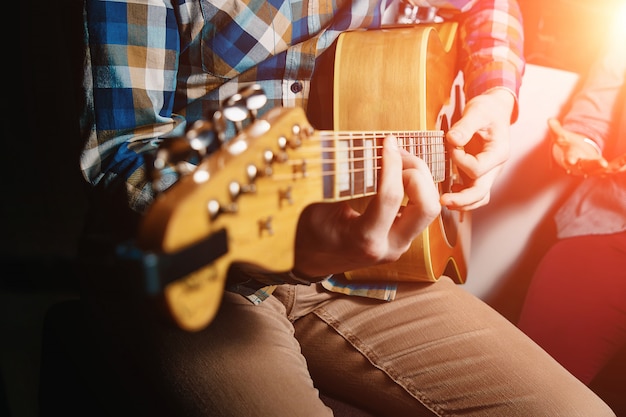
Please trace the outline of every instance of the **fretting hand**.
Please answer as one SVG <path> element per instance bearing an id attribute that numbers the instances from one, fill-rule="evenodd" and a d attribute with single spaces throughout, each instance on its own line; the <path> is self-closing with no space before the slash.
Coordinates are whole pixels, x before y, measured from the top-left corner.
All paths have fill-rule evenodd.
<path id="1" fill-rule="evenodd" d="M 299 276 L 318 277 L 388 262 L 393 262 L 409 249 L 411 243 L 440 214 L 439 194 L 427 164 L 421 159 L 398 147 L 396 137 L 390 136 L 383 141 L 382 158 L 382 165 L 377 194 L 373 196 L 362 214 L 346 202 L 312 204 L 302 212 L 299 221 L 296 239 L 295 266 Z M 405 196 L 408 200 L 403 207 Z"/>

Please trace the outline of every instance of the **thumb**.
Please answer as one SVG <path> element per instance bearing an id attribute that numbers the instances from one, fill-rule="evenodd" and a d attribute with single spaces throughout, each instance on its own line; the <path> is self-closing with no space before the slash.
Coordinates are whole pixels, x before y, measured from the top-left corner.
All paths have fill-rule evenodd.
<path id="1" fill-rule="evenodd" d="M 478 129 L 474 129 L 470 126 L 470 123 L 466 123 L 462 118 L 450 128 L 446 135 L 446 140 L 452 145 L 456 147 L 464 147 L 469 142 L 473 135 Z"/>
<path id="2" fill-rule="evenodd" d="M 488 120 L 480 109 L 480 105 L 475 105 L 475 102 L 471 102 L 465 107 L 462 118 L 452 125 L 446 135 L 446 138 L 452 146 L 462 147 L 466 146 L 476 132 L 484 128 L 488 124 Z"/>
<path id="3" fill-rule="evenodd" d="M 549 127 L 553 133 L 557 134 L 562 133 L 564 129 L 558 119 L 554 118 L 549 118 L 547 122 Z"/>

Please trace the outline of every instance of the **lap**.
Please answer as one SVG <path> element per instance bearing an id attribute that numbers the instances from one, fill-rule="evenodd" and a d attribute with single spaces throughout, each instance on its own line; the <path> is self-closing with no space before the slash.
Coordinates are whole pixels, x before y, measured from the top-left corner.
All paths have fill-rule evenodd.
<path id="1" fill-rule="evenodd" d="M 111 365 L 127 387 L 142 385 L 151 395 L 145 400 L 158 404 L 155 415 L 218 416 L 268 415 L 277 416 L 330 416 L 331 412 L 319 398 L 317 388 L 354 402 L 382 415 L 441 415 L 588 415 L 601 416 L 603 411 L 597 399 L 496 312 L 449 280 L 443 279 L 436 284 L 400 285 L 398 298 L 391 303 L 327 293 L 317 285 L 286 287 L 256 307 L 239 295 L 226 293 L 218 315 L 206 329 L 198 332 L 186 332 L 155 318 L 131 299 L 99 296 L 95 306 L 98 342 L 111 358 Z"/>
<path id="2" fill-rule="evenodd" d="M 314 311 L 315 319 L 310 319 L 310 314 L 295 322 L 298 337 L 315 381 L 326 391 L 347 399 L 367 404 L 370 410 L 384 414 L 393 408 L 393 415 L 478 415 L 488 416 L 567 415 L 572 416 L 601 415 L 610 411 L 589 391 L 504 317 L 448 279 L 443 278 L 435 284 L 400 284 L 397 300 L 384 302 L 356 297 L 337 296 Z"/>

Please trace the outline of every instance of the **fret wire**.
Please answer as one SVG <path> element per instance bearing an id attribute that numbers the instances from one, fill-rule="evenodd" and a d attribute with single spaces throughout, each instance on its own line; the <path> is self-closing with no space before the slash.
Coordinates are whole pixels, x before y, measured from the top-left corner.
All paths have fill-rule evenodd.
<path id="1" fill-rule="evenodd" d="M 322 175 L 327 176 L 336 175 L 335 182 L 336 192 L 338 196 L 354 196 L 361 190 L 365 196 L 371 188 L 373 194 L 377 191 L 378 177 L 381 157 L 378 152 L 383 146 L 378 144 L 377 139 L 383 139 L 390 134 L 396 136 L 399 146 L 411 153 L 423 159 L 431 171 L 434 181 L 438 182 L 444 180 L 445 160 L 446 149 L 443 143 L 443 131 L 393 132 L 331 132 L 322 133 L 322 138 L 308 137 L 310 141 L 323 140 L 324 144 L 321 152 L 326 155 L 333 154 L 337 157 L 322 158 L 321 162 L 324 167 Z M 326 169 L 333 166 L 337 168 L 331 169 Z M 327 146 L 330 142 L 334 146 Z"/>
<path id="2" fill-rule="evenodd" d="M 349 164 L 350 170 L 350 176 L 352 180 L 349 185 L 350 185 L 349 193 L 347 194 L 350 197 L 354 197 L 355 193 L 354 189 L 355 185 L 356 178 L 355 171 L 355 162 L 354 158 L 356 157 L 355 152 L 358 152 L 355 148 L 354 138 L 352 134 L 350 134 L 348 139 L 350 143 L 351 156 L 351 160 Z M 347 195 L 345 193 L 344 192 L 343 196 Z"/>

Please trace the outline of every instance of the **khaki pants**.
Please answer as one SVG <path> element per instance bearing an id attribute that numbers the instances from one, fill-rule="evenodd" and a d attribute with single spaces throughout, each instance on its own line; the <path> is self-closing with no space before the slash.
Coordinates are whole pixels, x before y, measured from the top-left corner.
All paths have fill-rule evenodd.
<path id="1" fill-rule="evenodd" d="M 226 293 L 218 315 L 205 330 L 195 333 L 185 332 L 154 316 L 135 299 L 125 296 L 123 291 L 87 289 L 85 297 L 98 345 L 124 389 L 133 391 L 142 414 L 151 416 L 318 417 L 333 415 L 319 398 L 318 388 L 381 416 L 400 417 L 404 416 L 597 417 L 614 415 L 602 401 L 503 317 L 446 277 L 433 284 L 402 284 L 396 300 L 388 302 L 330 293 L 319 285 L 279 287 L 273 296 L 256 307 L 238 294 Z M 129 408 L 117 407 L 117 415 L 121 415 Z"/>

